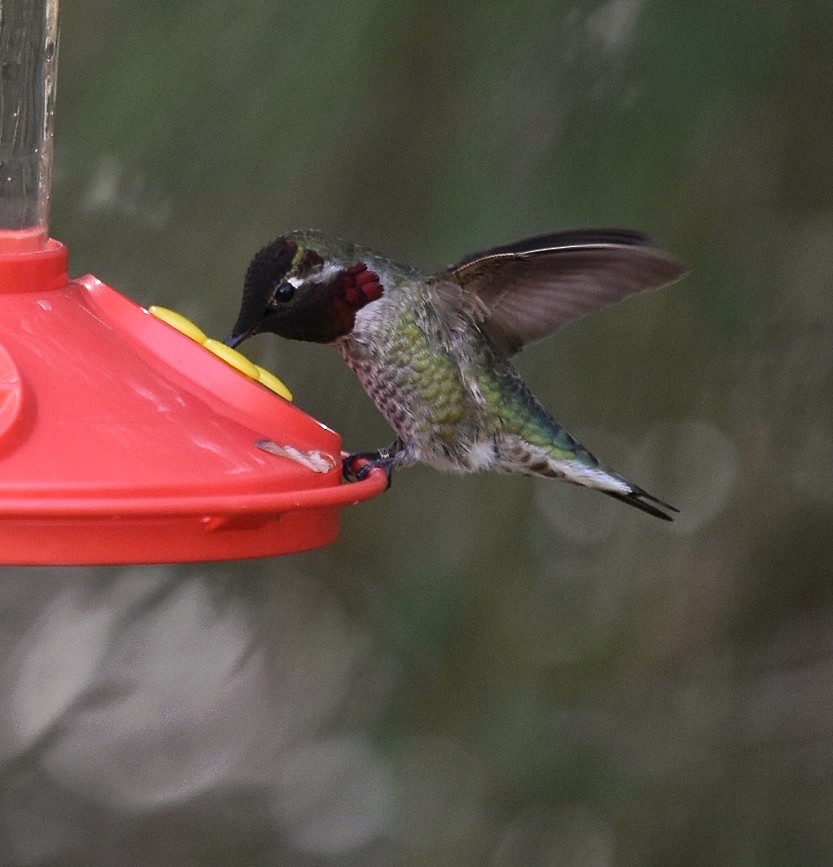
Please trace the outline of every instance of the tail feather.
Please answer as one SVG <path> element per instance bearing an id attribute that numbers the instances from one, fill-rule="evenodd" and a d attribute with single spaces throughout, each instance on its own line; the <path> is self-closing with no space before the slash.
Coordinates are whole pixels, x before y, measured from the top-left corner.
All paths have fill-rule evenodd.
<path id="1" fill-rule="evenodd" d="M 605 494 L 634 507 L 648 514 L 666 521 L 673 521 L 674 517 L 666 512 L 679 513 L 679 509 L 651 495 L 639 488 L 633 487 L 629 493 L 623 493 L 618 491 L 602 490 Z"/>
<path id="2" fill-rule="evenodd" d="M 673 521 L 673 516 L 667 512 L 679 513 L 679 509 L 661 500 L 635 485 L 622 476 L 605 468 L 588 452 L 580 446 L 584 460 L 560 461 L 553 462 L 557 474 L 573 483 L 594 489 L 662 520 Z"/>
<path id="3" fill-rule="evenodd" d="M 492 443 L 492 468 L 507 472 L 561 479 L 574 484 L 596 490 L 662 520 L 673 521 L 673 513 L 680 512 L 677 508 L 655 497 L 617 473 L 604 467 L 595 457 L 554 421 L 550 420 L 549 434 L 554 438 L 556 433 L 560 439 L 551 446 L 546 442 L 534 443 L 519 435 L 504 435 Z M 557 448 L 557 456 L 552 452 Z"/>

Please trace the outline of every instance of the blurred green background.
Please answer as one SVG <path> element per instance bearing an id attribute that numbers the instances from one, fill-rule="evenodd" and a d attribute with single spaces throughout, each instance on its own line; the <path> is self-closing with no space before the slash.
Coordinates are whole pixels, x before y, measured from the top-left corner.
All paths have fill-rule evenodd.
<path id="1" fill-rule="evenodd" d="M 274 560 L 143 569 L 4 570 L 0 750 L 6 771 L 0 806 L 0 862 L 13 864 L 801 865 L 833 863 L 833 9 L 827 0 L 778 4 L 746 0 L 477 3 L 121 2 L 78 0 L 62 4 L 52 235 L 70 246 L 72 274 L 91 272 L 141 303 L 170 305 L 221 337 L 235 319 L 244 268 L 257 248 L 286 229 L 315 226 L 430 270 L 483 247 L 574 225 L 621 225 L 650 232 L 692 268 L 685 281 L 582 322 L 523 353 L 518 365 L 553 414 L 604 460 L 683 511 L 671 526 L 569 485 L 503 477 L 447 477 L 422 467 L 400 473 L 386 496 L 344 513 L 342 538 L 326 550 Z M 332 349 L 262 337 L 246 350 L 285 379 L 300 406 L 341 432 L 352 450 L 384 445 L 391 433 Z"/>

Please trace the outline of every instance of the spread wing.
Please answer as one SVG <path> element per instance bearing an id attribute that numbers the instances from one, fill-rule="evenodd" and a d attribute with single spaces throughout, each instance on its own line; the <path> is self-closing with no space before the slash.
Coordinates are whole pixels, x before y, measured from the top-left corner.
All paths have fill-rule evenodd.
<path id="1" fill-rule="evenodd" d="M 464 259 L 432 279 L 443 303 L 469 315 L 479 322 L 497 347 L 511 356 L 528 343 L 543 337 L 579 318 L 638 292 L 663 286 L 681 277 L 685 270 L 672 256 L 654 247 L 649 239 L 640 233 L 616 229 L 570 231 L 540 236 L 475 254 Z"/>

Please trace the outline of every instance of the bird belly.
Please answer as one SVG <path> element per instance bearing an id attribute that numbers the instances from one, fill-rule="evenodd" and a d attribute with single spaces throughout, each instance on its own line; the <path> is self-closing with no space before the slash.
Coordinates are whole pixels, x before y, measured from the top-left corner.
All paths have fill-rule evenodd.
<path id="1" fill-rule="evenodd" d="M 465 382 L 455 359 L 443 350 L 442 345 L 436 350 L 429 348 L 429 342 L 407 327 L 400 330 L 399 338 L 386 346 L 363 345 L 354 340 L 344 340 L 337 348 L 346 362 L 356 374 L 371 399 L 408 449 L 413 459 L 447 472 L 471 472 L 491 467 L 495 457 L 494 445 L 486 430 L 481 403 Z"/>

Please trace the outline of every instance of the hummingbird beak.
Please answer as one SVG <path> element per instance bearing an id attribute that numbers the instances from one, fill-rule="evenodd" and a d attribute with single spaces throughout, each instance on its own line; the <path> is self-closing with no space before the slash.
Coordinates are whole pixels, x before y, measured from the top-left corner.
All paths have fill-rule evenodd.
<path id="1" fill-rule="evenodd" d="M 240 343 L 242 343 L 246 336 L 245 334 L 235 335 L 234 333 L 230 333 L 224 340 L 224 344 L 232 348 L 236 348 Z"/>

